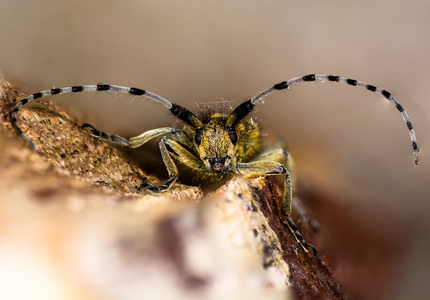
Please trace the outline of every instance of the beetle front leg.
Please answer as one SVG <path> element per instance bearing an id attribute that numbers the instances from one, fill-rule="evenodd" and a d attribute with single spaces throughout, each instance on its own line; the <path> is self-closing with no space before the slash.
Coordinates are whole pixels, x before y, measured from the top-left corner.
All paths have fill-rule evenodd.
<path id="1" fill-rule="evenodd" d="M 267 160 L 274 161 L 278 162 L 282 164 L 286 167 L 290 174 L 293 189 L 293 191 L 296 185 L 295 182 L 296 177 L 295 172 L 295 166 L 294 161 L 291 155 L 287 150 L 287 144 L 282 140 L 278 140 L 278 141 L 269 146 L 266 151 L 262 152 L 253 159 L 253 161 L 263 161 Z M 294 211 L 296 216 L 302 221 L 307 224 L 315 231 L 319 231 L 319 225 L 316 221 L 309 218 L 302 206 L 300 201 L 291 201 L 290 212 Z"/>
<path id="2" fill-rule="evenodd" d="M 266 150 L 258 154 L 252 161 L 274 161 L 283 164 L 287 169 L 290 174 L 293 190 L 295 186 L 295 180 L 296 176 L 295 167 L 294 161 L 291 155 L 287 150 L 287 143 L 283 140 L 278 140 L 267 147 Z M 290 210 L 291 212 L 291 207 Z"/>
<path id="3" fill-rule="evenodd" d="M 159 136 L 169 133 L 171 133 L 175 136 L 176 135 L 183 135 L 183 133 L 179 130 L 173 128 L 167 127 L 161 127 L 163 128 L 158 128 L 146 131 L 138 136 L 132 137 L 130 138 L 129 143 L 130 148 L 137 148 L 141 146 L 150 140 Z"/>
<path id="4" fill-rule="evenodd" d="M 291 212 L 292 194 L 292 186 L 290 173 L 284 165 L 275 161 L 253 161 L 255 162 L 243 163 L 239 163 L 237 167 L 237 172 L 244 175 L 246 174 L 258 176 L 273 175 L 285 175 L 284 188 L 284 193 L 283 198 L 282 207 L 284 214 L 288 216 Z"/>
<path id="5" fill-rule="evenodd" d="M 165 191 L 169 189 L 177 179 L 178 177 L 178 171 L 176 166 L 166 146 L 166 138 L 164 138 L 160 141 L 159 146 L 163 161 L 166 167 L 168 172 L 169 178 L 164 185 L 159 186 L 155 186 L 149 183 L 144 183 L 140 185 L 139 190 L 141 190 L 145 188 L 147 188 L 152 191 Z"/>
<path id="6" fill-rule="evenodd" d="M 288 227 L 306 252 L 313 251 L 313 258 L 317 257 L 318 252 L 314 246 L 306 242 L 293 221 L 289 216 L 291 212 L 292 196 L 292 190 L 291 177 L 289 172 L 286 167 L 282 164 L 274 161 L 253 161 L 255 162 L 243 163 L 238 164 L 237 168 L 237 172 L 244 175 L 246 174 L 258 176 L 273 175 L 280 175 L 285 174 L 284 188 L 284 192 L 282 206 L 283 212 L 286 218 L 288 224 L 287 228 Z"/>
<path id="7" fill-rule="evenodd" d="M 175 163 L 173 159 L 174 158 L 180 162 L 195 170 L 198 170 L 202 168 L 202 162 L 198 159 L 184 147 L 178 142 L 174 140 L 164 138 L 160 141 L 159 145 L 163 161 L 168 171 L 169 179 L 164 185 L 157 187 L 151 184 L 147 183 L 142 184 L 139 189 L 147 188 L 153 191 L 164 191 L 169 189 L 178 178 L 178 171 Z"/>
<path id="8" fill-rule="evenodd" d="M 115 134 L 112 134 L 106 133 L 97 129 L 92 125 L 87 123 L 86 123 L 81 126 L 82 129 L 89 128 L 90 128 L 90 134 L 93 136 L 107 141 L 116 143 L 125 146 L 129 146 L 129 141 L 125 138 L 122 137 Z"/>

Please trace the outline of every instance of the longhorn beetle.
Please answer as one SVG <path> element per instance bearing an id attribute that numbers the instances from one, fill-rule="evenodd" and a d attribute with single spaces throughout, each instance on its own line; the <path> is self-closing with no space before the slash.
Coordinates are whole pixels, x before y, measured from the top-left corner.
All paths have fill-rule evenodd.
<path id="1" fill-rule="evenodd" d="M 179 162 L 195 171 L 198 176 L 218 180 L 232 174 L 246 174 L 258 176 L 281 175 L 285 176 L 283 201 L 282 206 L 289 228 L 306 252 L 312 249 L 313 257 L 317 257 L 317 249 L 303 239 L 296 226 L 289 216 L 291 212 L 292 198 L 292 182 L 293 162 L 291 157 L 282 144 L 263 149 L 259 127 L 251 118 L 246 118 L 253 109 L 255 105 L 274 91 L 287 89 L 291 86 L 304 82 L 321 81 L 338 82 L 363 88 L 381 95 L 393 103 L 402 116 L 408 128 L 413 149 L 414 163 L 418 164 L 419 151 L 413 127 L 406 113 L 400 103 L 386 90 L 352 79 L 333 75 L 317 74 L 310 74 L 278 83 L 264 90 L 252 98 L 240 104 L 230 114 L 214 113 L 199 117 L 180 105 L 174 104 L 155 94 L 138 88 L 104 84 L 76 86 L 46 90 L 29 96 L 18 102 L 11 114 L 11 124 L 18 134 L 35 150 L 34 145 L 18 126 L 17 119 L 18 112 L 22 106 L 36 99 L 50 95 L 94 91 L 113 91 L 130 94 L 136 96 L 142 96 L 161 104 L 185 124 L 182 130 L 166 127 L 149 130 L 138 136 L 129 139 L 100 131 L 90 124 L 84 124 L 81 128 L 89 128 L 92 135 L 102 139 L 133 148 L 139 147 L 154 138 L 168 134 L 172 135 L 171 139 L 162 136 L 159 146 L 163 161 L 167 169 L 169 178 L 164 185 L 156 186 L 149 183 L 143 183 L 138 189 L 148 189 L 154 191 L 164 191 L 170 188 L 176 181 L 178 177 L 178 170 L 174 161 Z"/>

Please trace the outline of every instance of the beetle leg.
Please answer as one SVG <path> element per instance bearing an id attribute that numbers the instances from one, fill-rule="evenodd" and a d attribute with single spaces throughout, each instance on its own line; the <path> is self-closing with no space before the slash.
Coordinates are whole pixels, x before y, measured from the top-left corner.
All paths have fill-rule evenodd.
<path id="1" fill-rule="evenodd" d="M 258 154 L 252 161 L 273 161 L 278 162 L 284 165 L 287 169 L 290 174 L 293 189 L 295 186 L 295 166 L 294 161 L 292 157 L 286 149 L 286 144 L 283 140 L 279 140 L 272 145 L 265 151 Z M 290 210 L 291 212 L 291 207 Z"/>
<path id="2" fill-rule="evenodd" d="M 103 132 L 97 129 L 91 124 L 86 123 L 81 126 L 83 130 L 84 128 L 90 128 L 90 132 L 93 136 L 112 142 L 125 146 L 129 146 L 131 148 L 136 148 L 141 146 L 147 142 L 152 139 L 160 136 L 167 133 L 172 133 L 175 139 L 182 140 L 186 138 L 184 133 L 181 131 L 173 128 L 167 127 L 160 128 L 149 130 L 143 133 L 138 136 L 132 137 L 128 140 L 120 136 Z"/>
<path id="3" fill-rule="evenodd" d="M 202 161 L 189 151 L 180 143 L 174 140 L 168 139 L 163 139 L 162 141 L 166 146 L 169 154 L 180 162 L 188 167 L 197 171 L 201 170 L 204 165 Z"/>
<path id="4" fill-rule="evenodd" d="M 89 128 L 90 128 L 90 132 L 92 136 L 106 140 L 112 142 L 125 146 L 126 146 L 130 145 L 127 139 L 117 135 L 113 135 L 97 130 L 93 125 L 86 123 L 81 126 L 82 129 Z"/>
<path id="5" fill-rule="evenodd" d="M 307 253 L 310 249 L 313 253 L 313 258 L 316 257 L 318 252 L 314 246 L 306 242 L 300 233 L 297 227 L 293 221 L 289 216 L 291 212 L 292 196 L 292 190 L 291 177 L 289 172 L 286 167 L 282 164 L 278 162 L 274 161 L 265 160 L 263 161 L 255 161 L 247 163 L 241 163 L 237 165 L 237 172 L 240 174 L 246 174 L 258 176 L 273 175 L 280 175 L 285 174 L 284 193 L 282 205 L 283 212 L 286 218 L 289 228 L 297 240 Z M 272 155 L 277 156 L 275 149 L 275 152 L 263 154 L 267 157 Z"/>
<path id="6" fill-rule="evenodd" d="M 203 166 L 200 160 L 199 160 L 184 147 L 179 143 L 173 140 L 164 138 L 160 141 L 159 145 L 163 161 L 166 167 L 168 172 L 169 178 L 165 184 L 157 187 L 151 184 L 147 183 L 142 184 L 139 189 L 147 188 L 154 191 L 164 191 L 169 189 L 178 178 L 178 171 L 175 163 L 173 157 L 182 163 L 195 170 L 199 169 Z"/>
<path id="7" fill-rule="evenodd" d="M 296 186 L 295 165 L 292 156 L 288 153 L 286 144 L 283 140 L 279 140 L 272 145 L 265 151 L 261 153 L 256 157 L 255 157 L 254 161 L 263 160 L 270 160 L 279 162 L 286 166 L 286 167 L 290 173 L 293 191 Z M 313 231 L 319 231 L 319 223 L 312 219 L 307 215 L 305 210 L 302 205 L 300 199 L 296 199 L 291 202 L 291 209 L 300 220 L 305 223 L 311 227 Z"/>
<path id="8" fill-rule="evenodd" d="M 181 131 L 173 128 L 167 127 L 164 127 L 160 128 L 149 130 L 139 135 L 140 136 L 131 137 L 129 141 L 129 146 L 132 148 L 136 148 L 141 146 L 144 144 L 148 141 L 152 139 L 167 133 L 171 133 L 175 136 L 176 135 L 184 134 Z"/>
<path id="9" fill-rule="evenodd" d="M 139 190 L 146 188 L 153 191 L 165 191 L 169 189 L 177 179 L 178 177 L 178 171 L 176 166 L 166 146 L 166 139 L 164 138 L 160 141 L 159 146 L 163 161 L 166 167 L 168 172 L 169 178 L 164 185 L 159 186 L 155 186 L 149 183 L 144 183 L 140 185 Z M 139 137 L 141 137 L 148 132 L 146 132 Z M 154 133 L 157 130 L 153 130 Z M 156 132 L 155 135 L 156 137 Z"/>
<path id="10" fill-rule="evenodd" d="M 246 174 L 258 176 L 273 175 L 280 175 L 285 174 L 284 189 L 284 193 L 282 207 L 284 214 L 288 216 L 291 212 L 292 192 L 291 176 L 289 172 L 285 166 L 279 162 L 266 160 L 267 161 L 257 161 L 246 163 L 239 163 L 237 166 L 237 173 L 244 175 Z"/>

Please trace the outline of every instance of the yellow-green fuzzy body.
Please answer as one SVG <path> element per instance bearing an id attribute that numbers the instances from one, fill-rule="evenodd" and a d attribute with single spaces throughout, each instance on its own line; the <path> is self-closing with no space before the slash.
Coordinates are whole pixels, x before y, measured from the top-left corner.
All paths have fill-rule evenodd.
<path id="1" fill-rule="evenodd" d="M 193 141 L 191 152 L 204 163 L 197 174 L 200 178 L 216 180 L 233 173 L 238 163 L 246 162 L 252 159 L 262 148 L 261 133 L 258 124 L 251 119 L 242 119 L 235 127 L 235 132 L 237 136 L 237 141 L 235 145 L 231 140 L 230 135 L 232 131 L 228 127 L 228 116 L 220 113 L 214 113 L 208 118 L 198 130 L 189 126 L 185 126 L 182 130 L 191 142 Z M 210 159 L 217 158 L 226 157 L 225 169 L 215 171 L 210 163 Z M 201 141 L 199 145 L 196 142 L 196 135 L 200 135 Z M 181 160 L 183 164 L 188 165 L 187 161 Z"/>

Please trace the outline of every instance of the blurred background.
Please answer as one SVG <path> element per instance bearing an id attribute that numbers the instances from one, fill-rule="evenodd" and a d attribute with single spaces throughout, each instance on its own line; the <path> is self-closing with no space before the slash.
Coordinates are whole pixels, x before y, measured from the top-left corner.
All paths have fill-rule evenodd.
<path id="1" fill-rule="evenodd" d="M 410 299 L 430 296 L 428 249 L 430 245 L 430 227 L 427 220 L 430 209 L 430 163 L 428 152 L 430 141 L 430 70 L 430 2 L 425 0 L 399 1 L 240 1 L 97 1 L 12 1 L 0 0 L 0 71 L 3 77 L 28 94 L 49 88 L 75 85 L 105 83 L 139 87 L 158 94 L 197 113 L 208 104 L 222 102 L 233 106 L 278 82 L 310 73 L 329 73 L 353 78 L 385 89 L 392 93 L 405 108 L 415 128 L 421 152 L 420 167 L 414 167 L 407 128 L 396 108 L 383 97 L 365 90 L 339 84 L 306 83 L 269 97 L 254 113 L 267 134 L 288 139 L 299 173 L 316 187 L 337 195 L 364 222 L 369 218 L 395 223 L 408 231 L 406 259 L 400 263 L 404 276 L 393 288 L 393 296 Z M 126 136 L 137 135 L 148 129 L 176 124 L 166 109 L 141 98 L 99 93 L 55 97 L 81 113 L 83 120 L 91 122 L 106 131 Z"/>

